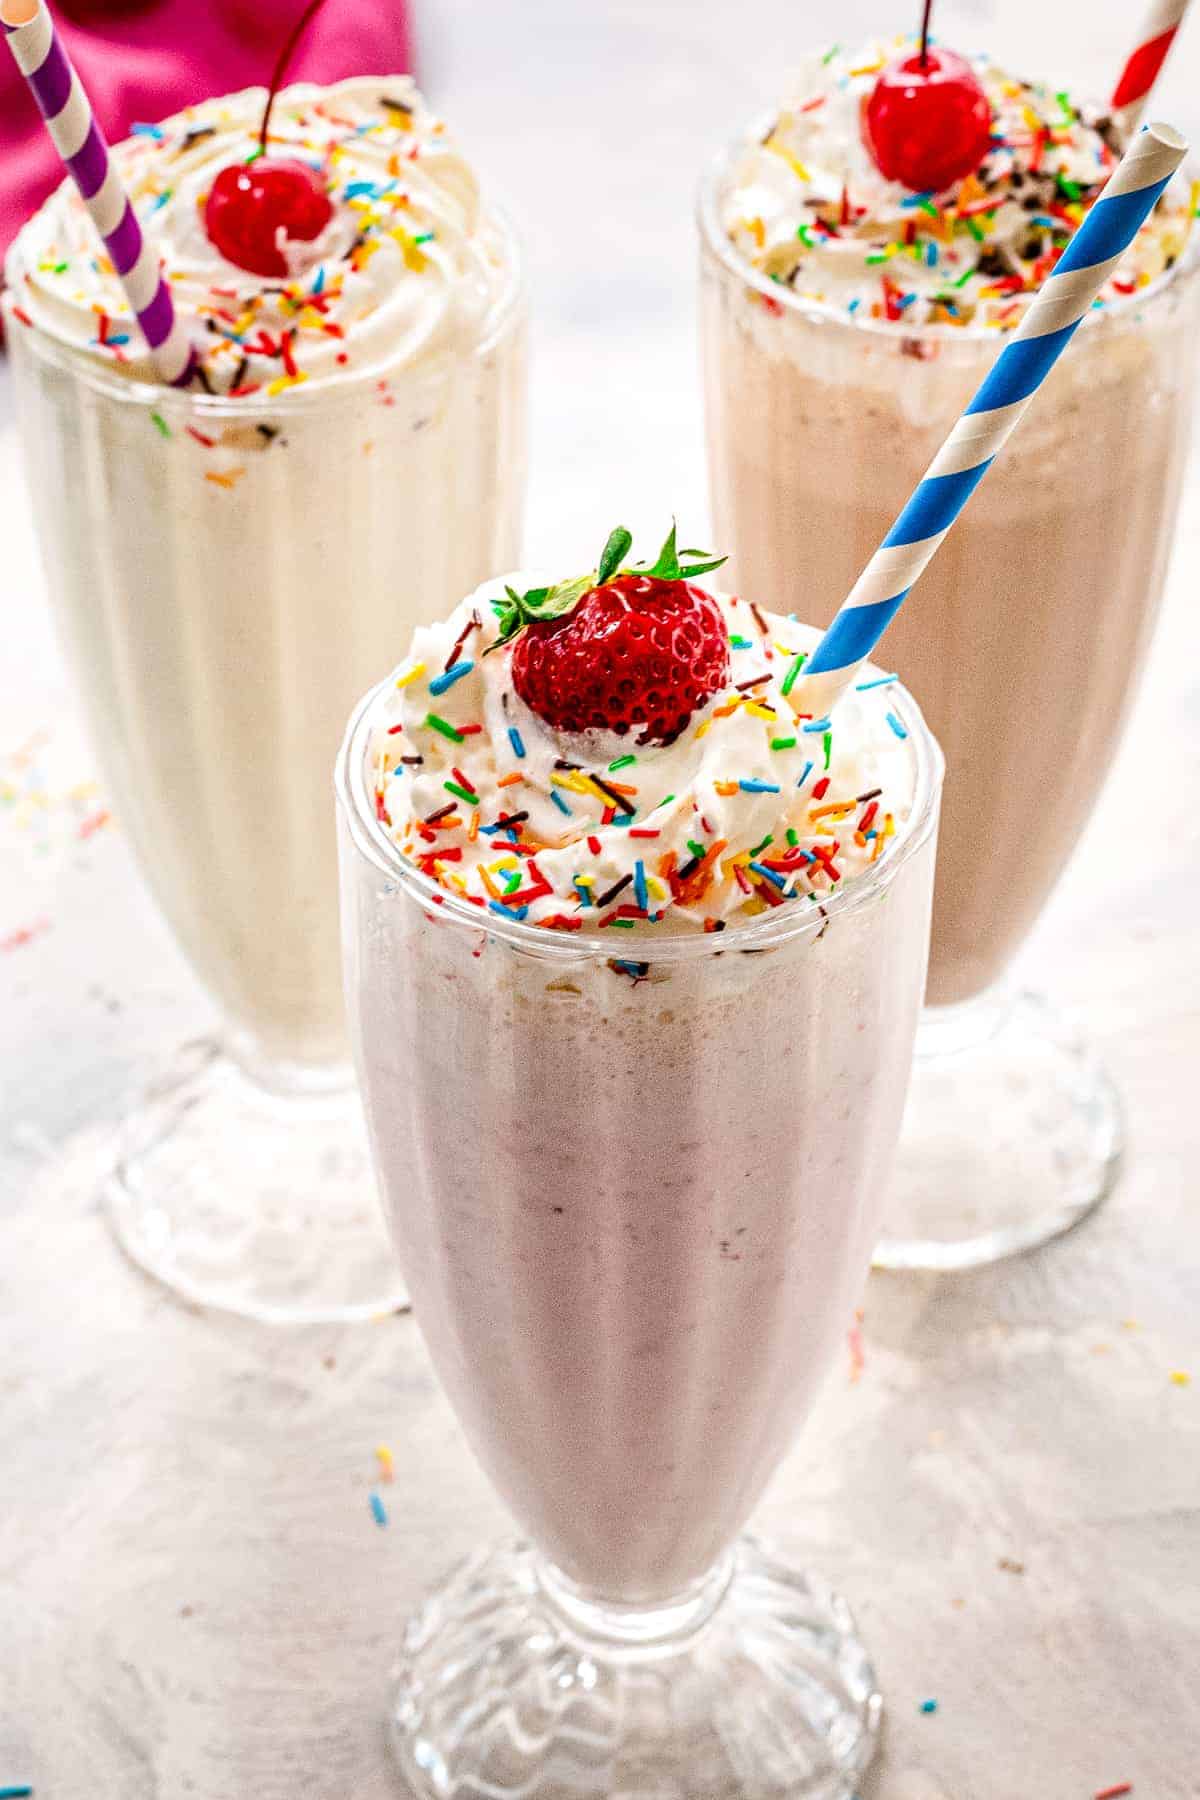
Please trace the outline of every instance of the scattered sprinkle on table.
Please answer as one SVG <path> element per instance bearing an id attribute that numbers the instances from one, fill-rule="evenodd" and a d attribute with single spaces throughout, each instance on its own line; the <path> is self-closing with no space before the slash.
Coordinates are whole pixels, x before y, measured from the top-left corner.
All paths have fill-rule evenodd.
<path id="1" fill-rule="evenodd" d="M 1093 1796 L 1093 1800 L 1120 1800 L 1120 1797 L 1128 1795 L 1133 1792 L 1133 1785 L 1130 1781 L 1112 1785 L 1097 1791 Z"/>
<path id="2" fill-rule="evenodd" d="M 380 1527 L 386 1527 L 388 1523 L 388 1515 L 381 1497 L 373 1491 L 370 1496 L 370 1508 L 376 1524 Z"/>
<path id="3" fill-rule="evenodd" d="M 1178 1369 L 1171 1372 L 1170 1377 L 1171 1383 L 1179 1387 L 1185 1387 L 1189 1385 L 1191 1380 L 1190 1373 L 1184 1370 Z"/>
<path id="4" fill-rule="evenodd" d="M 927 1698 L 920 1702 L 919 1710 L 922 1714 L 929 1715 L 937 1712 L 939 1704 L 937 1698 Z"/>
<path id="5" fill-rule="evenodd" d="M 390 1482 L 394 1481 L 394 1458 L 391 1449 L 385 1444 L 381 1444 L 376 1447 L 375 1454 L 380 1466 L 381 1476 L 384 1481 Z"/>

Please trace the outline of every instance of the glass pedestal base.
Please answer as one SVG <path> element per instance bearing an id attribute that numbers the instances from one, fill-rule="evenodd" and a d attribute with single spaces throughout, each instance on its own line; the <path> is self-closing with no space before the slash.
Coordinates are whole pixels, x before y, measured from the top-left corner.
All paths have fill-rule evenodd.
<path id="1" fill-rule="evenodd" d="M 403 1309 L 408 1303 L 376 1200 L 360 1103 L 351 1085 L 273 1093 L 250 1078 L 215 1042 L 203 1041 L 182 1051 L 177 1064 L 124 1122 L 103 1193 L 112 1227 L 122 1248 L 137 1265 L 187 1302 L 271 1323 L 345 1323 Z"/>
<path id="2" fill-rule="evenodd" d="M 985 1265 L 1045 1243 L 1083 1220 L 1111 1190 L 1119 1169 L 1122 1134 L 1118 1096 L 1102 1065 L 1047 1003 L 1037 995 L 990 993 L 962 1006 L 926 1010 L 920 1025 L 909 1097 L 876 1266 L 891 1269 L 953 1270 Z"/>
<path id="3" fill-rule="evenodd" d="M 392 1713 L 392 1741 L 407 1784 L 423 1800 L 736 1800 L 850 1800 L 876 1749 L 883 1704 L 847 1605 L 817 1578 L 795 1570 L 752 1540 L 744 1540 L 710 1575 L 675 1602 L 649 1610 L 607 1607 L 587 1599 L 524 1543 L 478 1554 L 463 1564 L 423 1607 L 406 1631 Z"/>

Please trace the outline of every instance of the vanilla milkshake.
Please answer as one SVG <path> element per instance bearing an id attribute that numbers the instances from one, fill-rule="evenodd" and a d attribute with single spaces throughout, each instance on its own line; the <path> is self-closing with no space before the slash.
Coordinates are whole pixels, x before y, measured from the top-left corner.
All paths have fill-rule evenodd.
<path id="1" fill-rule="evenodd" d="M 828 729 L 792 707 L 797 662 L 817 634 L 740 598 L 708 597 L 710 623 L 730 648 L 720 677 L 683 723 L 672 715 L 670 653 L 647 656 L 648 709 L 663 708 L 660 742 L 603 729 L 598 714 L 584 731 L 554 729 L 520 693 L 520 653 L 497 643 L 510 597 L 528 581 L 484 586 L 443 623 L 417 630 L 406 662 L 364 702 L 347 737 L 339 774 L 349 1004 L 377 1171 L 425 1337 L 477 1455 L 522 1524 L 557 1567 L 591 1594 L 634 1607 L 662 1603 L 704 1575 L 739 1530 L 804 1418 L 846 1328 L 868 1260 L 902 1108 L 925 964 L 940 757 L 907 693 L 868 670 Z M 643 678 L 606 636 L 623 696 Z M 630 576 L 631 645 L 641 641 L 639 576 Z M 566 674 L 546 691 L 560 708 Z"/>
<path id="2" fill-rule="evenodd" d="M 344 1058 L 334 851 L 327 796 L 328 769 L 348 707 L 403 634 L 517 551 L 524 476 L 524 325 L 518 257 L 508 227 L 481 203 L 475 174 L 407 77 L 292 87 L 275 97 L 266 152 L 302 163 L 328 201 L 329 220 L 313 239 L 267 243 L 284 267 L 274 276 L 230 260 L 210 234 L 213 185 L 236 164 L 253 173 L 265 96 L 259 89 L 205 102 L 136 134 L 113 152 L 147 234 L 159 244 L 176 305 L 199 352 L 198 377 L 186 394 L 156 385 L 136 324 L 73 187 L 65 183 L 21 232 L 7 260 L 6 322 L 18 378 L 21 424 L 49 584 L 107 781 L 144 873 L 194 969 L 221 1009 L 241 1059 L 275 1082 Z"/>
<path id="3" fill-rule="evenodd" d="M 1113 123 L 1046 86 L 1014 79 L 983 57 L 971 64 L 991 110 L 991 143 L 979 167 L 941 192 L 915 192 L 882 174 L 864 140 L 862 113 L 894 45 L 835 51 L 801 69 L 779 116 L 723 157 L 702 195 L 704 361 L 714 519 L 747 591 L 797 596 L 820 623 L 832 617 L 1113 167 L 1120 141 Z M 1013 450 L 989 476 L 889 631 L 887 657 L 918 692 L 948 761 L 927 998 L 935 1005 L 971 999 L 1000 976 L 1036 918 L 1090 812 L 1113 754 L 1153 624 L 1172 538 L 1190 418 L 1198 301 L 1188 184 L 1178 179 L 1109 279 L 1067 358 L 1053 371 Z"/>

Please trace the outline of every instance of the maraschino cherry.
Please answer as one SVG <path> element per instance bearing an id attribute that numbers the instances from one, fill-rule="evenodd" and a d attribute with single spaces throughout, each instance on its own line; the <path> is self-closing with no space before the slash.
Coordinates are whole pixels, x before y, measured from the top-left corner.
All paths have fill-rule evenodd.
<path id="1" fill-rule="evenodd" d="M 260 151 L 251 162 L 228 165 L 216 175 L 205 206 L 205 227 L 210 241 L 227 261 L 261 276 L 286 279 L 290 271 L 283 245 L 288 241 L 312 242 L 330 222 L 333 210 L 321 173 L 303 161 L 266 155 L 267 136 L 273 103 L 288 63 L 302 33 L 324 0 L 310 0 L 279 55 L 271 81 L 259 135 Z"/>
<path id="2" fill-rule="evenodd" d="M 928 39 L 932 0 L 925 0 L 919 50 L 887 65 L 879 76 L 865 108 L 863 126 L 867 146 L 882 174 L 916 192 L 940 192 L 979 167 L 991 143 L 991 111 L 985 91 L 967 61 L 952 51 L 929 46 Z"/>

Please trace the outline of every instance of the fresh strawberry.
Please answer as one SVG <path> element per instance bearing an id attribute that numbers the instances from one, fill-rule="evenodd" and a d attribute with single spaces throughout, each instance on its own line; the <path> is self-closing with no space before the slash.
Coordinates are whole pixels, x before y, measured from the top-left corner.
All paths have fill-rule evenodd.
<path id="1" fill-rule="evenodd" d="M 720 565 L 718 559 L 684 568 L 676 551 L 674 527 L 655 565 L 650 569 L 619 568 L 631 541 L 626 531 L 613 532 L 595 575 L 519 597 L 511 591 L 501 617 L 502 642 L 514 637 L 511 674 L 515 690 L 528 707 L 555 730 L 568 734 L 599 730 L 619 735 L 634 734 L 638 743 L 666 745 L 678 738 L 698 709 L 727 685 L 730 671 L 729 637 L 721 610 L 711 595 L 686 578 Z"/>

